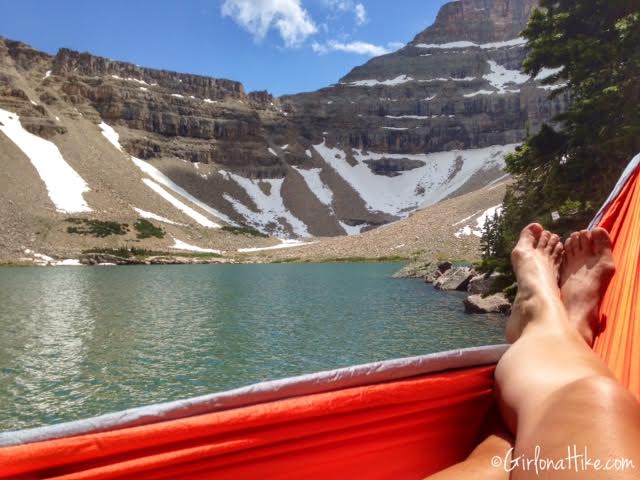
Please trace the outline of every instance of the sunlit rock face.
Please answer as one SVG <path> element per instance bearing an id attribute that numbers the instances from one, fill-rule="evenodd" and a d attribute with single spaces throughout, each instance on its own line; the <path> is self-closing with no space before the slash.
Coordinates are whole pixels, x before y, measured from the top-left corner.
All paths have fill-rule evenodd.
<path id="1" fill-rule="evenodd" d="M 65 119 L 110 125 L 118 132 L 123 151 L 140 160 L 151 162 L 176 184 L 237 224 L 245 224 L 285 237 L 322 236 L 356 234 L 407 216 L 414 210 L 449 197 L 476 190 L 502 176 L 503 157 L 530 133 L 565 109 L 569 98 L 565 92 L 549 100 L 556 87 L 539 83 L 554 72 L 544 72 L 535 80 L 519 72 L 527 52 L 520 34 L 535 4 L 533 0 L 458 0 L 443 6 L 434 24 L 397 52 L 375 58 L 351 71 L 336 84 L 315 92 L 275 98 L 267 92 L 246 93 L 240 82 L 152 69 L 64 49 L 52 57 L 18 42 L 0 38 L 0 108 L 17 113 L 25 129 L 46 139 L 66 138 Z M 30 98 L 26 91 L 37 92 L 37 98 Z M 73 148 L 72 141 L 65 141 L 65 148 Z"/>

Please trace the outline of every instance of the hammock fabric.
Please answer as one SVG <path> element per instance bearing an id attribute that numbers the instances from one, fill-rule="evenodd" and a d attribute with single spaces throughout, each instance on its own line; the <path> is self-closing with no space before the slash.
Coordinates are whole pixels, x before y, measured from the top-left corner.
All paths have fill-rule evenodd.
<path id="1" fill-rule="evenodd" d="M 137 409 L 57 426 L 0 434 L 0 478 L 111 479 L 218 479 L 222 480 L 265 479 L 396 479 L 418 480 L 464 459 L 477 444 L 484 419 L 493 403 L 493 369 L 507 346 L 497 346 L 384 362 L 262 384 L 217 395 Z M 640 171 L 640 155 L 632 163 L 591 227 L 601 225 L 611 233 L 618 270 L 600 307 L 607 325 L 595 344 L 595 350 L 636 397 L 640 397 L 640 354 L 636 321 L 640 312 Z"/>

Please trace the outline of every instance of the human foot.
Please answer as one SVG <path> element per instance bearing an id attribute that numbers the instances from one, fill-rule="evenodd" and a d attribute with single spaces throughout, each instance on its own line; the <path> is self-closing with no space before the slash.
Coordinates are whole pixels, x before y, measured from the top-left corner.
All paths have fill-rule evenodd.
<path id="1" fill-rule="evenodd" d="M 591 346 L 599 330 L 598 306 L 615 271 L 611 242 L 608 232 L 600 227 L 590 232 L 586 230 L 573 233 L 565 244 L 565 256 L 561 271 L 560 283 L 562 298 L 568 313 L 569 319 L 589 345 Z"/>
<path id="2" fill-rule="evenodd" d="M 525 228 L 521 233 L 519 241 L 512 253 L 512 263 L 518 283 L 518 291 L 506 329 L 507 340 L 512 343 L 518 339 L 530 319 L 540 313 L 542 309 L 550 307 L 558 308 L 560 300 L 560 291 L 558 287 L 559 272 L 563 254 L 563 246 L 558 236 L 546 230 L 539 224 L 532 224 Z"/>

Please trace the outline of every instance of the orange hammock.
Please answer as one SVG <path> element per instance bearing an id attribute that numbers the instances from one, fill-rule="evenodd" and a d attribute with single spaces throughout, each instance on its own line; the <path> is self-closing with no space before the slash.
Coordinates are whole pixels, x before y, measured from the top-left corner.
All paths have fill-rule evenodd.
<path id="1" fill-rule="evenodd" d="M 265 384 L 214 396 L 101 417 L 87 421 L 0 436 L 0 474 L 0 478 L 119 479 L 131 478 L 158 479 L 362 479 L 417 480 L 464 459 L 475 445 L 484 419 L 493 402 L 493 368 L 506 346 L 467 350 L 401 361 L 386 362 Z M 640 345 L 636 323 L 640 308 L 640 210 L 639 155 L 632 164 L 592 226 L 601 225 L 611 232 L 618 271 L 600 307 L 607 326 L 596 342 L 595 349 L 623 383 L 640 398 Z"/>

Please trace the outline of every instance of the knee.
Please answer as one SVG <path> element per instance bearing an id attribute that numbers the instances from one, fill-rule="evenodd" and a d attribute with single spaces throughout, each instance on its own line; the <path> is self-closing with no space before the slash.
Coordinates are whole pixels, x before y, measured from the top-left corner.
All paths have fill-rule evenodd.
<path id="1" fill-rule="evenodd" d="M 636 400 L 620 382 L 613 378 L 600 375 L 582 378 L 569 384 L 559 392 L 588 403 L 597 405 L 599 407 L 610 407 L 620 408 L 628 404 L 636 408 L 638 405 Z"/>

